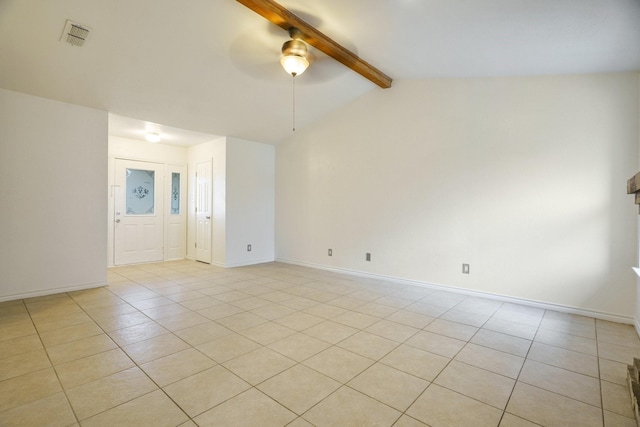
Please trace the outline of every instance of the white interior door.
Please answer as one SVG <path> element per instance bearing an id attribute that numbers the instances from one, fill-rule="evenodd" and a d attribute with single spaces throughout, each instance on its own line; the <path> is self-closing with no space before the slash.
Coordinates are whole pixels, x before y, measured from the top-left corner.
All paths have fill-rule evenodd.
<path id="1" fill-rule="evenodd" d="M 184 259 L 186 254 L 186 211 L 185 207 L 186 191 L 186 181 L 185 166 L 168 165 L 166 177 L 169 201 L 166 205 L 165 214 L 165 260 Z"/>
<path id="2" fill-rule="evenodd" d="M 129 160 L 115 159 L 115 173 L 116 195 L 114 206 L 114 265 L 122 265 L 136 263 L 159 261 L 163 260 L 163 224 L 164 220 L 163 199 L 164 190 L 163 185 L 163 165 Z"/>
<path id="3" fill-rule="evenodd" d="M 212 161 L 197 163 L 196 178 L 196 261 L 211 263 L 211 257 L 212 223 L 211 221 L 212 211 Z"/>

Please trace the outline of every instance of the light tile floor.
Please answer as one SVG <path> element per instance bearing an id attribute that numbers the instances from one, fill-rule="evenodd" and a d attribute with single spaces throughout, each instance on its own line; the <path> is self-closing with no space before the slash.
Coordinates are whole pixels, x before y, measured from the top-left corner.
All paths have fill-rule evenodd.
<path id="1" fill-rule="evenodd" d="M 349 426 L 496 426 L 507 427 L 542 426 L 635 426 L 625 379 L 627 363 L 640 356 L 640 342 L 632 326 L 425 288 L 397 284 L 276 263 L 226 270 L 189 260 L 110 269 L 107 287 L 9 302 L 0 303 L 0 425 L 5 426 Z"/>

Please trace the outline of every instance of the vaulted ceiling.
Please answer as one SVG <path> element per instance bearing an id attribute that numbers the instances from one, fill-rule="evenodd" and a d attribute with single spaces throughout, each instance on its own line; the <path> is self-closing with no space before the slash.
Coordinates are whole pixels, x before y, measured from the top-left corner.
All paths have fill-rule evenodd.
<path id="1" fill-rule="evenodd" d="M 274 144 L 292 135 L 292 79 L 279 67 L 280 48 L 288 34 L 234 0 L 0 0 L 0 87 L 29 94 L 100 109 L 121 116 L 214 135 L 225 135 Z M 510 76 L 640 71 L 640 0 L 280 0 L 285 7 L 396 80 L 443 77 Z M 296 79 L 296 126 L 297 130 L 371 90 L 383 90 L 317 51 L 310 69 Z M 60 40 L 67 19 L 91 27 L 85 46 L 75 47 Z"/>

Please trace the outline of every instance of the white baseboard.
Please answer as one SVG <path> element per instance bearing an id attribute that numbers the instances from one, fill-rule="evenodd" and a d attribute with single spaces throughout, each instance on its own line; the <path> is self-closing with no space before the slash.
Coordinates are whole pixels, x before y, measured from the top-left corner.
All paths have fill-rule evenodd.
<path id="1" fill-rule="evenodd" d="M 226 268 L 232 268 L 246 266 L 254 265 L 273 262 L 275 261 L 274 258 L 264 258 L 266 259 L 261 259 L 249 261 L 244 261 L 227 263 L 223 266 Z"/>
<path id="2" fill-rule="evenodd" d="M 439 284 L 424 282 L 403 278 L 334 267 L 301 261 L 282 258 L 276 258 L 275 262 L 280 262 L 288 264 L 301 266 L 360 277 L 384 280 L 398 284 L 415 286 L 437 290 L 442 290 L 465 295 L 478 297 L 524 305 L 571 314 L 579 315 L 604 320 L 631 325 L 635 325 L 636 330 L 640 336 L 640 325 L 637 320 L 632 317 L 625 316 L 581 308 L 515 297 L 472 290 Z"/>
<path id="3" fill-rule="evenodd" d="M 87 284 L 68 286 L 58 288 L 38 290 L 29 292 L 7 295 L 0 296 L 0 302 L 31 298 L 56 294 L 60 293 L 77 291 L 82 290 L 91 289 L 106 286 L 106 283 L 90 283 L 92 284 Z"/>

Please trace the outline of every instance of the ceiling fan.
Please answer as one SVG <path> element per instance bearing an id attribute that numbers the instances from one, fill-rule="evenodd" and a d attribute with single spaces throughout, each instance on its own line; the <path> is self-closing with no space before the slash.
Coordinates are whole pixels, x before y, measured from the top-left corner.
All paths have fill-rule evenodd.
<path id="1" fill-rule="evenodd" d="M 310 45 L 376 84 L 382 88 L 390 88 L 392 83 L 391 78 L 330 38 L 273 0 L 237 0 L 237 1 L 278 26 L 289 32 L 292 39 L 283 45 L 283 53 L 285 57 L 290 54 L 299 58 L 297 66 L 306 68 L 304 62 L 308 60 L 303 53 L 304 48 L 299 42 L 300 40 Z M 294 74 L 287 70 L 292 75 L 300 74 L 305 70 L 302 68 L 295 68 Z"/>

